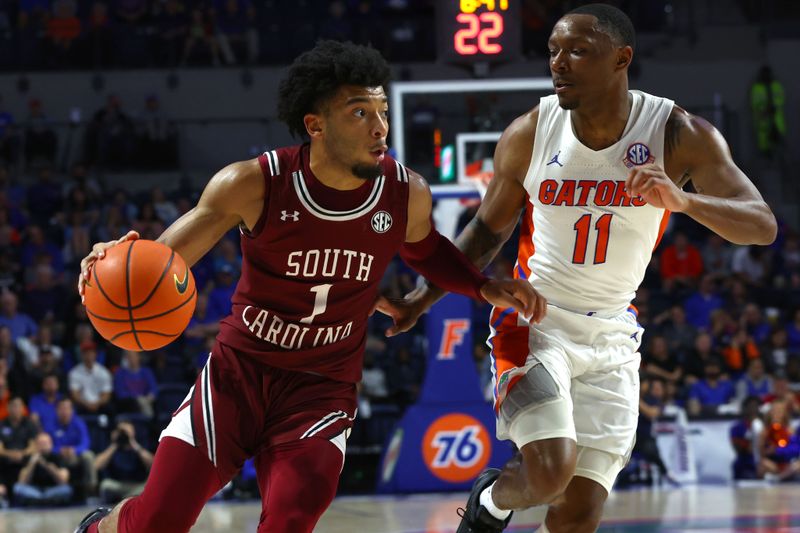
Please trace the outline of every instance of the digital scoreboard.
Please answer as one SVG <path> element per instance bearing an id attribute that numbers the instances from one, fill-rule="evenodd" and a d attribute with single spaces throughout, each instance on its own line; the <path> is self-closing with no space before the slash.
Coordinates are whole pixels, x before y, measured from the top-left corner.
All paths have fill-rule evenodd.
<path id="1" fill-rule="evenodd" d="M 519 0 L 438 0 L 437 4 L 438 58 L 444 62 L 465 64 L 505 62 L 517 59 L 520 52 L 520 33 L 521 25 Z"/>

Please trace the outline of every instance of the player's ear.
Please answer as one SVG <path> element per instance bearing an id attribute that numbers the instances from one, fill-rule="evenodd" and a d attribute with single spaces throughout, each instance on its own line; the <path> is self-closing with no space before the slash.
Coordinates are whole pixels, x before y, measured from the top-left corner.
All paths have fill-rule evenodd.
<path id="1" fill-rule="evenodd" d="M 623 69 L 629 67 L 632 61 L 633 53 L 633 48 L 629 46 L 625 46 L 617 49 L 617 58 L 616 65 L 617 69 Z"/>
<path id="2" fill-rule="evenodd" d="M 312 138 L 321 136 L 323 128 L 322 119 L 321 115 L 313 114 L 306 114 L 303 119 L 306 130 L 309 136 Z"/>

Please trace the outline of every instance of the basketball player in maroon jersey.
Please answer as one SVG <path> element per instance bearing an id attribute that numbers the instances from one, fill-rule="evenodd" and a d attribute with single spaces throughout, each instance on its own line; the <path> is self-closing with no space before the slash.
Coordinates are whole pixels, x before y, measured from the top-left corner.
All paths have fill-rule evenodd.
<path id="1" fill-rule="evenodd" d="M 263 505 L 258 532 L 310 532 L 333 499 L 343 464 L 346 438 L 356 414 L 356 384 L 360 379 L 368 316 L 376 306 L 379 280 L 395 254 L 443 288 L 516 310 L 538 321 L 545 305 L 525 281 L 490 281 L 431 226 L 431 193 L 424 179 L 386 154 L 388 65 L 375 49 L 327 40 L 298 58 L 279 87 L 279 115 L 293 134 L 309 136 L 310 143 L 269 151 L 254 160 L 234 163 L 213 176 L 195 207 L 172 225 L 157 239 L 175 250 L 192 266 L 233 227 L 240 227 L 243 264 L 230 315 L 222 320 L 220 332 L 207 364 L 161 436 L 150 476 L 142 495 L 124 501 L 111 511 L 99 508 L 84 519 L 77 532 L 188 532 L 206 502 L 236 474 L 246 459 L 254 457 Z M 98 244 L 82 263 L 78 289 L 81 293 L 94 261 L 101 260 L 107 247 L 139 236 L 132 232 L 118 241 Z"/>

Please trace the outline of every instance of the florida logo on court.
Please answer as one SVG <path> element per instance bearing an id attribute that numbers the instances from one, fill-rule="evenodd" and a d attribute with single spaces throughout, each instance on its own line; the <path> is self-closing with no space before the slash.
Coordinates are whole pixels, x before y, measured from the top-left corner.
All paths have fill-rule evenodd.
<path id="1" fill-rule="evenodd" d="M 626 151 L 626 156 L 623 161 L 627 168 L 631 168 L 634 166 L 638 166 L 655 162 L 655 158 L 652 154 L 648 146 L 642 143 L 637 142 L 630 145 Z"/>
<path id="2" fill-rule="evenodd" d="M 392 225 L 392 219 L 391 215 L 387 212 L 382 210 L 375 213 L 371 220 L 371 224 L 374 231 L 381 234 L 384 233 L 390 229 Z"/>
<path id="3" fill-rule="evenodd" d="M 434 420 L 427 429 L 422 440 L 422 454 L 426 467 L 436 478 L 453 483 L 460 483 L 472 480 L 485 468 L 492 454 L 491 443 L 488 432 L 484 425 L 474 417 L 461 413 L 449 413 Z"/>

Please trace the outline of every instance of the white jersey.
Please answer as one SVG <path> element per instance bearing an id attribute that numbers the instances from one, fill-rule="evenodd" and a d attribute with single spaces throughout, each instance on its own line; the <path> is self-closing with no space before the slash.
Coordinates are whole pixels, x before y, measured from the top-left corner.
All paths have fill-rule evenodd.
<path id="1" fill-rule="evenodd" d="M 643 278 L 653 251 L 665 228 L 669 212 L 646 204 L 641 198 L 627 198 L 624 185 L 630 168 L 652 162 L 664 168 L 664 128 L 675 102 L 638 91 L 630 91 L 633 101 L 628 122 L 620 140 L 607 148 L 595 151 L 582 144 L 575 135 L 569 111 L 560 108 L 556 94 L 541 98 L 532 159 L 524 183 L 531 205 L 527 206 L 521 234 L 519 266 L 532 284 L 551 304 L 576 312 L 611 316 L 626 310 Z"/>

